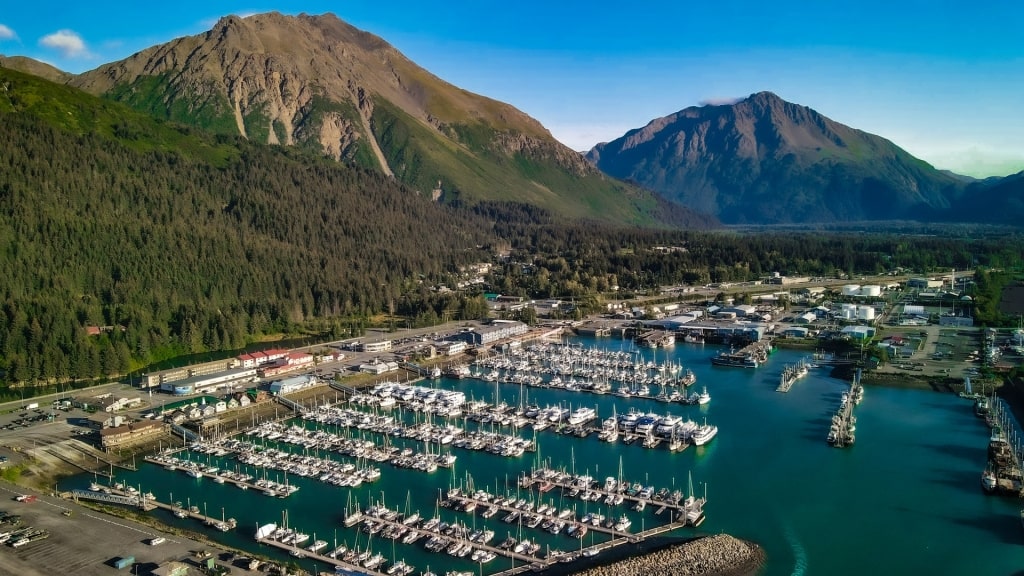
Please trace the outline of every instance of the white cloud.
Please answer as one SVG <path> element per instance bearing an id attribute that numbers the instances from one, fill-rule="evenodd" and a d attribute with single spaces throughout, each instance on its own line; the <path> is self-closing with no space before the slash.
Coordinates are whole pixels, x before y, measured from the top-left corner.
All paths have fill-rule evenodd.
<path id="1" fill-rule="evenodd" d="M 0 40 L 10 40 L 17 39 L 17 35 L 12 29 L 0 23 Z"/>
<path id="2" fill-rule="evenodd" d="M 72 58 L 89 57 L 90 55 L 85 43 L 78 34 L 71 30 L 64 29 L 50 34 L 43 37 L 39 40 L 39 44 L 45 47 L 57 50 L 66 58 Z"/>
<path id="3" fill-rule="evenodd" d="M 735 104 L 744 99 L 741 97 L 709 97 L 699 101 L 699 106 L 717 106 Z"/>

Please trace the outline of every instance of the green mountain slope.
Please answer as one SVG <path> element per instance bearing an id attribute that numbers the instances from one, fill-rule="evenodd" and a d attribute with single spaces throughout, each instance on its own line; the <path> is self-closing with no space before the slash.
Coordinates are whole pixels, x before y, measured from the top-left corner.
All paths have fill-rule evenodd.
<path id="1" fill-rule="evenodd" d="M 488 223 L 467 211 L 433 203 L 378 172 L 353 168 L 296 150 L 284 150 L 226 137 L 210 140 L 194 129 L 161 122 L 117 104 L 38 78 L 0 67 L 0 173 L 0 324 L 0 367 L 8 379 L 22 381 L 121 372 L 145 362 L 183 353 L 239 347 L 258 335 L 306 328 L 339 332 L 399 300 L 421 282 L 440 282 L 461 264 L 482 258 L 476 247 L 489 243 Z M 86 336 L 86 325 L 116 327 L 99 337 Z"/>
<path id="2" fill-rule="evenodd" d="M 642 225 L 680 224 L 665 221 L 661 202 L 650 193 L 604 176 L 574 151 L 557 142 L 539 122 L 508 105 L 457 88 L 419 67 L 383 40 L 344 23 L 332 15 L 291 17 L 271 12 L 243 18 L 226 16 L 205 34 L 177 39 L 75 77 L 70 84 L 157 116 L 264 143 L 301 146 L 321 152 L 340 161 L 392 174 L 421 193 L 471 203 L 483 200 L 507 200 L 533 203 L 565 216 Z M 701 223 L 702 218 L 676 210 L 686 224 Z"/>

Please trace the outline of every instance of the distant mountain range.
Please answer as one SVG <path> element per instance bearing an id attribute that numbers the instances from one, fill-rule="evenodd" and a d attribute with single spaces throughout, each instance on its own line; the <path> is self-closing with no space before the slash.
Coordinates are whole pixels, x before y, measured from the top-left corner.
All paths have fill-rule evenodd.
<path id="1" fill-rule="evenodd" d="M 629 225 L 705 228 L 723 223 L 756 225 L 898 220 L 1018 223 L 1024 215 L 1024 177 L 974 179 L 936 169 L 883 138 L 840 124 L 808 108 L 763 91 L 733 104 L 691 107 L 657 120 L 582 154 L 561 144 L 535 119 L 507 104 L 457 88 L 416 65 L 381 38 L 352 27 L 331 14 L 288 16 L 269 12 L 248 17 L 226 16 L 204 34 L 179 38 L 76 76 L 27 58 L 0 56 L 0 64 L 127 104 L 149 115 L 264 144 L 294 146 L 321 153 L 338 161 L 391 175 L 421 194 L 448 202 L 513 201 L 542 207 L 561 217 L 590 219 Z"/>
<path id="2" fill-rule="evenodd" d="M 840 124 L 805 106 L 790 103 L 769 92 L 759 92 L 733 104 L 692 107 L 653 121 L 611 142 L 596 145 L 586 156 L 606 174 L 638 183 L 688 207 L 717 216 L 723 223 L 760 224 L 887 220 L 964 220 L 1008 223 L 1023 216 L 1021 178 L 975 180 L 936 169 L 883 138 Z M 979 198 L 984 196 L 986 205 L 978 205 Z"/>
<path id="3" fill-rule="evenodd" d="M 72 78 L 68 84 L 160 117 L 227 134 L 240 134 L 255 142 L 300 146 L 320 151 L 338 160 L 391 174 L 418 191 L 452 201 L 509 200 L 538 205 L 561 215 L 643 225 L 707 226 L 712 220 L 661 200 L 659 196 L 604 176 L 578 153 L 557 142 L 539 122 L 511 106 L 455 87 L 416 65 L 382 39 L 353 27 L 331 15 L 295 17 L 269 13 L 245 17 L 225 16 L 206 34 L 179 38 Z"/>

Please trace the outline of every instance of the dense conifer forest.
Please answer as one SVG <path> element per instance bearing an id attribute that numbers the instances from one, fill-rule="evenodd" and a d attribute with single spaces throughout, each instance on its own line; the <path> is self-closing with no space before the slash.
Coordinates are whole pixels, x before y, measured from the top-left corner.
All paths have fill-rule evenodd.
<path id="1" fill-rule="evenodd" d="M 361 333 L 375 314 L 402 315 L 409 325 L 429 325 L 445 319 L 477 319 L 488 312 L 482 292 L 577 299 L 581 312 L 597 310 L 604 300 L 666 284 L 751 280 L 774 271 L 796 275 L 881 272 L 898 266 L 918 270 L 1018 265 L 1022 250 L 1014 236 L 977 240 L 920 235 L 784 232 L 757 234 L 719 231 L 650 229 L 562 219 L 540 208 L 516 202 L 435 203 L 380 173 L 337 163 L 300 150 L 260 145 L 157 121 L 139 113 L 36 78 L 0 69 L 0 272 L 0 369 L 8 385 L 35 386 L 123 374 L 181 354 L 237 349 L 269 335 L 317 334 L 329 338 Z M 475 262 L 494 262 L 483 283 L 459 292 L 460 268 Z"/>

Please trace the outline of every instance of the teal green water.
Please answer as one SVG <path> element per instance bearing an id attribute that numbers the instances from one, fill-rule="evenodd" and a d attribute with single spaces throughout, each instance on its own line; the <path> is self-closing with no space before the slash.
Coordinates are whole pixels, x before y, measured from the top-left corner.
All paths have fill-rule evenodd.
<path id="1" fill-rule="evenodd" d="M 670 405 L 653 401 L 527 388 L 526 393 L 540 404 L 563 402 L 597 404 L 602 417 L 631 408 L 662 413 L 666 411 L 719 425 L 719 435 L 707 446 L 673 454 L 662 448 L 654 450 L 558 435 L 546 430 L 538 435 L 542 456 L 553 463 L 598 477 L 617 476 L 621 458 L 625 478 L 662 486 L 684 488 L 690 471 L 699 494 L 708 489 L 707 520 L 698 530 L 680 529 L 679 536 L 724 532 L 760 543 L 768 554 L 764 575 L 958 574 L 1005 575 L 1019 572 L 1024 564 L 1024 533 L 1019 520 L 1020 502 L 983 495 L 979 485 L 989 430 L 972 412 L 970 401 L 935 392 L 869 387 L 857 411 L 857 446 L 843 450 L 831 448 L 825 441 L 830 418 L 849 382 L 828 378 L 820 368 L 798 382 L 787 395 L 774 392 L 782 366 L 798 361 L 802 354 L 784 350 L 774 353 L 767 365 L 755 370 L 711 367 L 708 358 L 717 347 L 678 344 L 666 354 L 697 372 L 697 389 L 706 385 L 714 400 L 705 407 Z M 452 449 L 459 456 L 454 473 L 443 469 L 431 474 L 382 466 L 382 480 L 356 489 L 328 486 L 307 478 L 288 478 L 302 489 L 288 499 L 278 499 L 147 465 L 118 478 L 156 494 L 160 500 L 188 500 L 218 517 L 222 509 L 241 524 L 235 533 L 210 532 L 210 537 L 241 548 L 257 549 L 251 536 L 258 523 L 279 522 L 287 509 L 291 525 L 331 542 L 355 544 L 358 532 L 341 526 L 348 495 L 363 503 L 384 497 L 390 506 L 417 509 L 426 516 L 433 515 L 438 491 L 471 473 L 477 487 L 514 487 L 516 475 L 533 465 L 535 454 L 516 459 Z M 435 571 L 457 568 L 477 572 L 475 563 L 423 551 L 421 543 L 409 546 L 381 539 L 369 542 L 374 550 Z M 518 528 L 499 522 L 441 510 L 442 517 L 494 528 L 497 542 Z M 493 399 L 494 383 L 442 381 L 442 386 L 463 389 L 477 397 Z M 571 549 L 577 540 L 523 528 L 523 532 L 554 548 Z M 659 520 L 650 508 L 643 514 L 631 512 L 634 530 Z M 503 400 L 518 403 L 519 386 L 501 385 Z M 168 514 L 161 517 L 168 523 L 205 531 L 196 521 L 182 521 Z M 586 345 L 619 349 L 620 341 L 580 339 Z M 93 478 L 83 475 L 67 480 L 65 487 L 86 487 Z M 499 558 L 487 566 L 486 572 L 507 568 L 510 562 Z M 366 535 L 358 534 L 360 546 L 367 546 Z M 587 510 L 606 510 L 593 502 Z M 312 560 L 300 561 L 311 570 Z"/>

